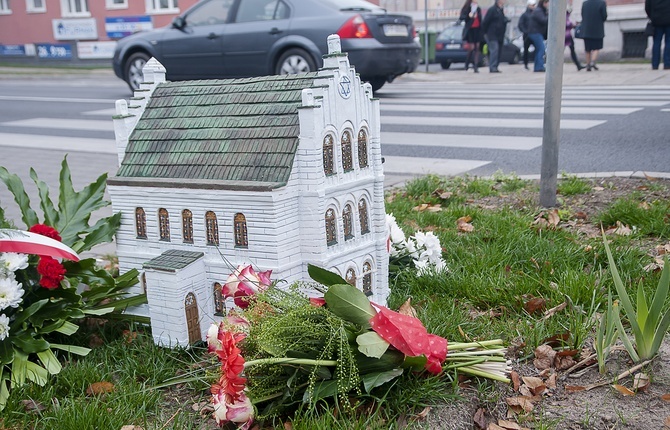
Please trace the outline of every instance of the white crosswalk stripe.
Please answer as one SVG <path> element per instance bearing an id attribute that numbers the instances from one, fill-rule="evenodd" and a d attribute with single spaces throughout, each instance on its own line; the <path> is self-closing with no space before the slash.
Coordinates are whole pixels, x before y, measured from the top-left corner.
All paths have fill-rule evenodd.
<path id="1" fill-rule="evenodd" d="M 382 156 L 385 160 L 384 169 L 386 175 L 419 175 L 429 173 L 444 175 L 459 175 L 490 164 L 492 159 L 486 158 L 496 151 L 516 151 L 520 154 L 530 151 L 536 151 L 541 147 L 544 106 L 544 89 L 542 85 L 486 85 L 473 88 L 466 84 L 405 82 L 385 87 L 380 99 Z M 0 146 L 15 146 L 29 148 L 56 148 L 68 151 L 114 154 L 116 150 L 111 117 L 115 114 L 112 101 L 96 99 L 67 99 L 39 97 L 0 96 L 1 99 L 50 103 L 73 102 L 100 104 L 100 108 L 81 112 L 83 119 L 37 117 L 23 120 L 0 122 Z M 582 86 L 563 88 L 561 130 L 590 130 L 627 115 L 635 114 L 645 109 L 655 109 L 666 112 L 670 111 L 670 88 L 666 86 Z M 439 154 L 433 157 L 425 157 L 427 153 Z"/>

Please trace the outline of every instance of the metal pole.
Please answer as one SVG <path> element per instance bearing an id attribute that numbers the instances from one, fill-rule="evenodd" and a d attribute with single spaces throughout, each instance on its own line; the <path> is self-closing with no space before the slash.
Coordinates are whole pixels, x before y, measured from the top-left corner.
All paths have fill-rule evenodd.
<path id="1" fill-rule="evenodd" d="M 428 0 L 424 0 L 424 24 L 425 22 L 424 29 L 424 52 L 425 70 L 427 74 L 429 70 L 429 55 L 428 50 L 429 46 L 428 27 Z"/>
<path id="2" fill-rule="evenodd" d="M 546 59 L 546 65 L 543 129 L 542 153 L 541 160 L 540 205 L 544 207 L 551 207 L 556 206 L 557 201 L 556 197 L 558 168 L 558 152 L 560 132 L 560 123 L 564 54 L 564 48 L 566 16 L 566 0 L 551 0 L 549 4 L 548 47 Z"/>

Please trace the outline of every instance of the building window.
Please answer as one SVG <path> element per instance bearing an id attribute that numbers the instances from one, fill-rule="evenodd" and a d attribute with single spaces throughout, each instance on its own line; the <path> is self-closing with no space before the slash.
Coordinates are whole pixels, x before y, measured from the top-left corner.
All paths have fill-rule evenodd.
<path id="1" fill-rule="evenodd" d="M 363 291 L 367 296 L 371 296 L 373 294 L 372 289 L 372 267 L 369 262 L 365 262 L 363 266 Z"/>
<path id="2" fill-rule="evenodd" d="M 138 239 L 147 239 L 146 230 L 146 217 L 145 212 L 142 207 L 137 207 L 135 213 L 136 231 L 136 235 Z"/>
<path id="3" fill-rule="evenodd" d="M 219 234 L 217 218 L 214 212 L 208 211 L 205 216 L 206 231 L 206 235 L 207 245 L 219 245 Z"/>
<path id="4" fill-rule="evenodd" d="M 351 134 L 349 131 L 345 131 L 342 136 L 341 142 L 342 146 L 342 160 L 343 170 L 346 172 L 353 170 L 352 149 Z"/>
<path id="5" fill-rule="evenodd" d="M 347 204 L 344 209 L 342 214 L 344 234 L 345 241 L 354 238 L 353 227 L 353 211 L 351 205 Z"/>
<path id="6" fill-rule="evenodd" d="M 128 7 L 128 0 L 106 0 L 106 7 L 108 10 L 113 9 L 127 9 Z"/>
<path id="7" fill-rule="evenodd" d="M 187 209 L 182 210 L 182 227 L 183 243 L 193 243 L 193 227 L 192 212 Z"/>
<path id="8" fill-rule="evenodd" d="M 142 295 L 147 293 L 147 289 L 146 274 L 144 271 L 141 275 L 140 280 L 140 285 Z"/>
<path id="9" fill-rule="evenodd" d="M 148 14 L 160 14 L 179 13 L 178 0 L 146 0 L 146 10 Z"/>
<path id="10" fill-rule="evenodd" d="M 346 273 L 345 278 L 346 282 L 351 285 L 355 287 L 356 285 L 356 276 L 355 271 L 353 268 L 349 268 Z"/>
<path id="11" fill-rule="evenodd" d="M 234 219 L 234 227 L 235 245 L 236 247 L 247 248 L 248 246 L 248 242 L 247 225 L 245 216 L 241 213 L 236 213 Z"/>
<path id="12" fill-rule="evenodd" d="M 159 217 L 159 235 L 161 241 L 170 241 L 170 234 L 169 215 L 167 210 L 163 208 L 160 208 L 158 213 Z"/>
<path id="13" fill-rule="evenodd" d="M 358 134 L 358 155 L 359 167 L 362 168 L 368 167 L 368 151 L 367 138 L 367 134 L 365 130 L 361 129 Z"/>
<path id="14" fill-rule="evenodd" d="M 9 1 L 10 0 L 0 0 L 0 15 L 11 14 L 12 12 L 10 8 Z"/>
<path id="15" fill-rule="evenodd" d="M 61 0 L 61 13 L 62 17 L 89 17 L 90 13 L 88 5 L 88 0 Z"/>
<path id="16" fill-rule="evenodd" d="M 334 209 L 328 209 L 325 214 L 325 226 L 327 243 L 328 247 L 337 243 L 337 227 L 335 213 Z"/>
<path id="17" fill-rule="evenodd" d="M 47 0 L 26 0 L 26 11 L 29 13 L 42 13 L 46 12 L 46 6 L 45 1 Z"/>
<path id="18" fill-rule="evenodd" d="M 369 233 L 369 221 L 367 205 L 365 200 L 361 199 L 358 204 L 358 208 L 361 234 Z"/>
<path id="19" fill-rule="evenodd" d="M 223 315 L 225 308 L 225 300 L 223 296 L 221 283 L 214 283 L 213 291 L 214 299 L 215 315 Z"/>
<path id="20" fill-rule="evenodd" d="M 329 134 L 324 138 L 323 147 L 323 155 L 324 173 L 329 176 L 334 174 L 334 143 L 333 136 Z"/>

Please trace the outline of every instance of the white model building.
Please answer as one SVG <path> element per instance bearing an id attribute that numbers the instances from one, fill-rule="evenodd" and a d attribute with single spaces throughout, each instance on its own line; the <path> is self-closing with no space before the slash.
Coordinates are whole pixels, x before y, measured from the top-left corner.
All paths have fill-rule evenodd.
<path id="1" fill-rule="evenodd" d="M 226 301 L 221 298 L 221 287 L 238 264 L 251 264 L 256 271 L 272 270 L 272 279 L 291 282 L 308 279 L 307 263 L 335 271 L 378 303 L 385 303 L 388 292 L 388 258 L 381 155 L 379 101 L 374 99 L 370 85 L 361 83 L 345 53 L 341 52 L 339 36 L 333 35 L 328 38 L 329 52 L 320 71 L 309 74 L 182 82 L 165 82 L 165 68 L 153 58 L 144 66 L 144 82 L 127 105 L 126 100 L 117 100 L 114 121 L 120 167 L 117 174 L 107 181 L 114 211 L 122 211 L 121 226 L 116 237 L 121 272 L 136 268 L 141 272 L 141 282 L 132 293 L 147 293 L 148 305 L 134 312 L 150 316 L 154 341 L 165 346 L 186 345 L 205 338 L 209 325 L 225 314 Z"/>

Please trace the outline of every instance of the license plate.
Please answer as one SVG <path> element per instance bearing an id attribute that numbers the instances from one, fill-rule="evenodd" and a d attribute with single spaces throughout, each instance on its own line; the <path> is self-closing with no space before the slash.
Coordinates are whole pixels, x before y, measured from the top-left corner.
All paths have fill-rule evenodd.
<path id="1" fill-rule="evenodd" d="M 404 25 L 390 24 L 383 24 L 383 31 L 385 36 L 393 37 L 401 36 L 405 37 L 409 35 L 408 27 Z"/>
<path id="2" fill-rule="evenodd" d="M 446 49 L 459 49 L 461 48 L 461 44 L 447 44 L 446 47 Z"/>

